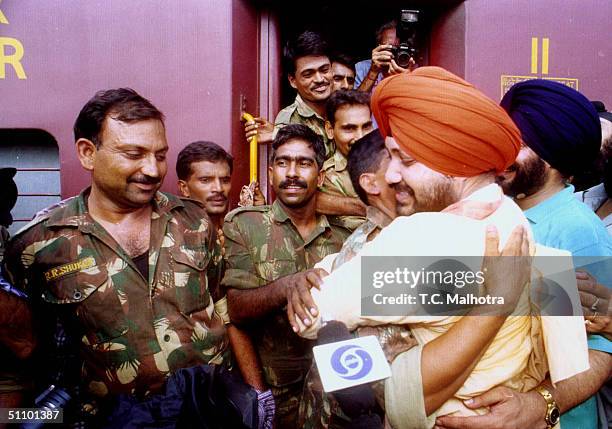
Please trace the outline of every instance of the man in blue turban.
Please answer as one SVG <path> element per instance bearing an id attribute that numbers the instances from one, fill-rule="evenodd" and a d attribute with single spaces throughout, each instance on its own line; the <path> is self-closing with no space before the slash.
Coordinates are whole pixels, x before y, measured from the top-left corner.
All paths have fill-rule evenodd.
<path id="1" fill-rule="evenodd" d="M 610 287 L 612 242 L 601 221 L 589 208 L 574 197 L 574 188 L 570 183 L 572 176 L 592 168 L 598 155 L 601 138 L 601 126 L 596 110 L 582 94 L 566 86 L 552 81 L 536 79 L 515 84 L 503 98 L 501 104 L 520 130 L 523 144 L 515 162 L 498 176 L 498 182 L 507 194 L 515 198 L 516 203 L 523 209 L 537 243 L 573 252 L 575 266 L 582 266 L 596 258 L 602 264 L 591 264 L 586 267 L 600 282 Z M 530 410 L 540 410 L 541 427 L 552 428 L 551 413 L 558 408 L 561 413 L 561 428 L 597 429 L 598 425 L 597 403 L 593 395 L 608 379 L 612 365 L 612 342 L 600 335 L 590 335 L 589 340 L 590 369 L 553 386 L 546 380 L 536 389 L 542 396 L 541 400 L 528 406 L 525 394 L 497 387 L 475 399 L 467 406 L 471 408 L 490 406 L 490 415 L 470 417 L 443 416 L 438 418 L 437 425 L 446 429 L 482 429 L 492 427 L 493 420 L 498 428 L 518 427 L 513 416 L 534 415 Z M 591 303 L 585 315 L 590 326 L 598 326 L 597 318 L 605 317 L 609 304 L 602 298 Z M 587 272 L 577 274 L 579 288 L 583 276 L 587 277 Z M 601 427 L 607 427 L 606 423 L 600 422 Z"/>
<path id="2" fill-rule="evenodd" d="M 570 184 L 572 177 L 594 168 L 601 144 L 601 127 L 599 117 L 591 102 L 579 92 L 554 81 L 535 79 L 515 84 L 502 99 L 501 106 L 506 110 L 520 130 L 524 144 L 514 164 L 499 177 L 498 181 L 508 195 L 512 196 L 523 210 L 531 225 L 536 241 L 547 246 L 554 247 L 572 252 L 577 267 L 583 267 L 592 273 L 599 282 L 611 288 L 612 258 L 606 258 L 597 264 L 593 264 L 594 257 L 612 257 L 612 241 L 602 222 L 589 208 L 574 197 L 574 187 Z M 593 397 L 563 415 L 561 421 L 562 427 L 596 428 L 597 423 L 597 406 Z M 589 338 L 592 369 L 594 355 L 610 362 L 611 342 L 603 336 L 593 335 Z M 594 318 L 607 316 L 608 306 L 596 301 L 586 313 L 588 323 L 596 322 Z M 587 377 L 593 373 L 593 369 L 579 376 Z M 606 379 L 597 381 L 600 386 Z"/>

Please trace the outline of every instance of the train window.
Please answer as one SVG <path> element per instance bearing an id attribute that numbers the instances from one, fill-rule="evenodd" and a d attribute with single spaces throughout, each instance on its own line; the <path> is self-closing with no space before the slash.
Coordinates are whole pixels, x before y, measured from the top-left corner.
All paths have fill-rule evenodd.
<path id="1" fill-rule="evenodd" d="M 17 202 L 11 213 L 14 220 L 8 231 L 13 234 L 33 218 L 36 212 L 60 201 L 61 197 L 60 186 L 60 173 L 59 150 L 56 140 L 48 132 L 38 129 L 0 129 L 0 167 L 13 167 L 17 169 L 15 180 L 18 190 L 18 197 Z"/>

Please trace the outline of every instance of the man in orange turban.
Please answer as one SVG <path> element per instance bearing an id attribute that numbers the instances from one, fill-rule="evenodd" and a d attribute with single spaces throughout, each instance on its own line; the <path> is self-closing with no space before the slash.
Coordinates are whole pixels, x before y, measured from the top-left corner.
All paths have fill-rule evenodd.
<path id="1" fill-rule="evenodd" d="M 417 161 L 440 173 L 453 176 L 468 177 L 491 171 L 502 172 L 514 161 L 520 149 L 520 132 L 503 109 L 466 81 L 439 67 L 421 67 L 410 73 L 402 74 L 386 79 L 379 84 L 372 97 L 372 110 L 384 137 L 392 135 L 401 147 Z"/>
<path id="2" fill-rule="evenodd" d="M 411 236 L 424 247 L 433 250 L 431 243 L 443 243 L 443 251 L 450 251 L 453 243 L 467 248 L 482 241 L 486 225 L 494 225 L 500 235 L 500 243 L 506 242 L 514 228 L 528 230 L 528 223 L 521 210 L 495 183 L 495 176 L 513 164 L 521 146 L 521 134 L 505 111 L 473 86 L 446 70 L 436 67 L 422 67 L 413 72 L 388 78 L 379 83 L 372 97 L 372 110 L 383 136 L 393 136 L 385 142 L 391 156 L 385 179 L 396 192 L 397 214 L 407 216 L 420 212 L 438 212 L 458 201 L 502 201 L 497 209 L 479 224 L 482 231 L 470 235 L 467 221 L 459 217 L 447 219 L 446 230 L 442 226 L 444 217 L 419 215 L 397 220 L 387 228 L 389 244 L 394 244 L 400 235 L 399 229 L 391 230 L 394 225 L 407 227 L 421 222 Z M 474 427 L 491 427 L 500 420 L 500 402 L 529 403 L 523 410 L 505 414 L 504 427 L 533 427 L 546 425 L 547 403 L 543 393 L 532 389 L 540 382 L 546 387 L 545 372 L 534 375 L 531 386 L 517 386 L 503 378 L 509 374 L 501 374 L 518 364 L 519 358 L 505 356 L 504 352 L 514 356 L 513 345 L 489 356 L 499 363 L 490 367 L 493 371 L 478 372 L 472 380 L 466 377 L 485 357 L 464 358 L 481 340 L 486 343 L 500 341 L 496 334 L 500 327 L 489 319 L 462 318 L 462 335 L 449 330 L 434 341 L 423 340 L 423 344 L 398 356 L 392 366 L 394 375 L 386 382 L 385 395 L 387 416 L 394 427 L 431 428 L 438 415 L 469 414 L 468 410 L 493 405 L 486 416 L 465 418 Z M 585 331 L 579 321 L 568 327 L 565 343 L 560 342 L 556 331 L 550 331 L 546 350 L 555 351 L 543 358 L 540 344 L 532 338 L 529 323 L 511 332 L 534 346 L 529 356 L 539 356 L 537 362 L 555 369 L 554 381 L 564 380 L 588 367 Z M 556 358 L 558 351 L 569 346 L 581 357 L 565 368 Z M 439 347 L 441 341 L 458 341 L 451 355 Z M 493 383 L 479 392 L 488 391 L 479 397 L 478 389 L 472 389 L 474 381 L 489 383 Z M 320 312 L 329 319 L 345 320 L 325 314 L 325 307 L 319 304 Z M 508 318 L 500 329 L 506 329 L 512 323 Z M 418 238 L 420 230 L 428 239 Z M 474 401 L 461 402 L 468 397 Z"/>

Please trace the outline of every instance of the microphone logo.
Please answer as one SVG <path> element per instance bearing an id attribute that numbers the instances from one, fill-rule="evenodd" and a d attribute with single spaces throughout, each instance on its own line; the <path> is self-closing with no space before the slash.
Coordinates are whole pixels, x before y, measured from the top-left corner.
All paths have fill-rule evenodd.
<path id="1" fill-rule="evenodd" d="M 331 356 L 330 361 L 333 370 L 341 377 L 347 380 L 357 380 L 368 375 L 372 368 L 373 364 L 372 358 L 366 350 L 357 345 L 346 345 L 338 348 Z"/>

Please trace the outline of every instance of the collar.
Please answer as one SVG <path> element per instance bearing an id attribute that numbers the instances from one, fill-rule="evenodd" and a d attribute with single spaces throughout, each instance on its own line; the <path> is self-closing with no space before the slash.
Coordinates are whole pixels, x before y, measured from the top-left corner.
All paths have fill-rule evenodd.
<path id="1" fill-rule="evenodd" d="M 314 116 L 324 122 L 324 119 L 319 115 L 307 104 L 306 104 L 298 93 L 295 100 L 296 109 L 299 115 L 303 117 L 308 118 Z"/>
<path id="2" fill-rule="evenodd" d="M 278 199 L 277 198 L 271 206 L 271 212 L 273 221 L 280 223 L 284 223 L 288 221 L 294 226 L 290 218 L 286 212 L 283 208 Z M 319 235 L 322 232 L 331 227 L 328 220 L 326 216 L 322 214 L 317 214 L 316 218 L 317 220 L 317 227 L 312 237 L 307 240 L 305 240 L 307 245 L 315 237 Z"/>
<path id="3" fill-rule="evenodd" d="M 572 185 L 568 185 L 562 190 L 547 199 L 532 207 L 524 211 L 525 216 L 527 217 L 529 221 L 535 224 L 550 218 L 552 213 L 556 211 L 561 207 L 576 201 L 574 194 L 575 189 Z"/>
<path id="4" fill-rule="evenodd" d="M 345 170 L 346 170 L 348 162 L 347 158 L 338 150 L 336 150 L 333 157 L 334 167 L 335 171 L 337 172 L 341 172 Z"/>
<path id="5" fill-rule="evenodd" d="M 87 187 L 75 198 L 70 199 L 66 204 L 51 214 L 47 223 L 48 226 L 66 226 L 81 227 L 93 225 L 94 221 L 89 214 L 87 205 L 87 201 L 92 187 Z M 157 219 L 170 212 L 178 207 L 184 207 L 183 202 L 177 197 L 173 195 L 164 193 L 157 191 L 152 202 L 153 206 L 152 219 Z"/>
<path id="6" fill-rule="evenodd" d="M 366 206 L 366 219 L 381 229 L 387 226 L 393 220 L 381 210 L 373 206 Z"/>

